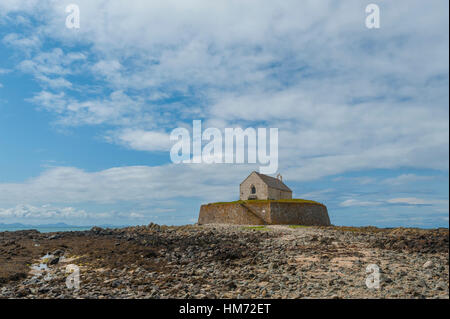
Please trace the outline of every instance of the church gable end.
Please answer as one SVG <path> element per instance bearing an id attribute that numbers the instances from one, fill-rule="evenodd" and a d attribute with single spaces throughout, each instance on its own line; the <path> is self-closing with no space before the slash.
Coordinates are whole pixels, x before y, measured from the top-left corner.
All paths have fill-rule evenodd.
<path id="1" fill-rule="evenodd" d="M 252 200 L 257 199 L 264 200 L 271 199 L 275 200 L 282 199 L 292 199 L 292 192 L 280 179 L 257 173 L 258 172 L 252 172 L 240 185 L 240 200 Z"/>

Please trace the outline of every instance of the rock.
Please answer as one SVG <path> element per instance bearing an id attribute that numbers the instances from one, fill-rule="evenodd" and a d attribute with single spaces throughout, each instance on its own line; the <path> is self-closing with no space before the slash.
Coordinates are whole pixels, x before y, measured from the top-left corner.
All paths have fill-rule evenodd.
<path id="1" fill-rule="evenodd" d="M 432 267 L 433 265 L 432 261 L 429 260 L 423 264 L 423 268 L 427 269 Z"/>
<path id="2" fill-rule="evenodd" d="M 49 265 L 55 265 L 59 262 L 60 258 L 58 257 L 53 257 L 49 259 L 47 263 Z"/>
<path id="3" fill-rule="evenodd" d="M 237 286 L 234 281 L 229 281 L 226 285 L 228 288 L 232 290 L 237 288 Z"/>
<path id="4" fill-rule="evenodd" d="M 449 288 L 448 283 L 442 282 L 443 281 L 439 282 L 438 282 L 434 289 L 439 291 L 443 291 L 447 289 L 448 290 Z"/>
<path id="5" fill-rule="evenodd" d="M 153 231 L 159 231 L 161 230 L 161 226 L 152 222 L 147 226 L 148 228 L 149 229 Z"/>
<path id="6" fill-rule="evenodd" d="M 334 226 L 327 228 L 306 228 L 301 231 L 291 231 L 288 226 L 271 227 L 269 231 L 249 231 L 240 226 L 165 226 L 164 231 L 156 231 L 160 226 L 152 224 L 144 226 L 77 232 L 60 233 L 62 238 L 56 242 L 45 242 L 49 234 L 36 234 L 34 239 L 42 243 L 42 248 L 34 248 L 33 241 L 25 248 L 22 234 L 0 232 L 0 252 L 7 264 L 18 258 L 18 266 L 23 265 L 23 259 L 28 248 L 36 251 L 36 257 L 53 252 L 46 261 L 49 267 L 38 276 L 28 277 L 28 269 L 19 269 L 10 275 L 1 272 L 6 268 L 0 268 L 0 298 L 160 298 L 279 298 L 448 298 L 448 247 L 448 229 L 440 235 L 434 230 L 417 230 L 417 234 L 408 228 L 395 233 L 391 230 L 368 231 L 361 228 L 353 228 L 349 231 L 340 231 Z M 79 256 L 82 250 L 80 290 L 66 288 L 66 275 L 64 267 L 57 267 L 65 254 Z M 386 289 L 368 289 L 365 284 L 366 275 L 365 269 L 368 263 L 380 264 L 382 287 L 386 284 Z M 393 249 L 378 249 L 376 257 L 367 257 L 366 250 L 373 250 L 376 241 L 390 244 Z M 405 246 L 401 249 L 396 243 L 396 238 L 401 236 Z M 426 261 L 433 261 L 428 269 L 423 267 Z M 340 244 L 331 246 L 326 243 L 331 240 Z M 436 251 L 432 256 L 427 243 Z M 4 243 L 14 241 L 10 247 Z M 127 242 L 128 238 L 133 238 L 133 242 Z M 51 261 L 59 257 L 59 262 Z"/>
<path id="7" fill-rule="evenodd" d="M 25 287 L 20 287 L 17 292 L 18 293 L 16 293 L 18 297 L 24 297 L 30 294 L 31 292 L 29 288 Z"/>
<path id="8" fill-rule="evenodd" d="M 122 281 L 120 280 L 115 280 L 113 281 L 112 281 L 111 285 L 114 289 L 115 288 L 119 287 L 122 283 Z"/>
<path id="9" fill-rule="evenodd" d="M 103 231 L 103 228 L 95 226 L 91 228 L 90 232 L 91 232 L 98 235 L 99 233 L 100 235 Z"/>
<path id="10" fill-rule="evenodd" d="M 51 254 L 58 257 L 63 256 L 65 252 L 63 251 L 65 250 L 58 249 L 56 250 Z"/>
<path id="11" fill-rule="evenodd" d="M 42 286 L 44 287 L 40 287 L 38 290 L 38 293 L 43 294 L 48 293 L 50 290 L 50 288 L 46 286 Z"/>

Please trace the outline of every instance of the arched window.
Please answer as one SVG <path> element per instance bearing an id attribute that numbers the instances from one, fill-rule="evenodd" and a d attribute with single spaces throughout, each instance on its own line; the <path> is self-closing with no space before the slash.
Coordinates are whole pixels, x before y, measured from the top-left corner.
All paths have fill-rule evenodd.
<path id="1" fill-rule="evenodd" d="M 251 194 L 256 194 L 256 189 L 254 185 L 252 185 L 251 188 Z"/>

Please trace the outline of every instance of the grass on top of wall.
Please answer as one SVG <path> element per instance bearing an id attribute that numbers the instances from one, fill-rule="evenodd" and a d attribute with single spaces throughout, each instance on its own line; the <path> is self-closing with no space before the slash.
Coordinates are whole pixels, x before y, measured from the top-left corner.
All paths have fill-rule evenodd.
<path id="1" fill-rule="evenodd" d="M 213 205 L 234 204 L 245 204 L 250 203 L 248 204 L 255 203 L 257 204 L 262 203 L 279 203 L 277 202 L 284 203 L 295 203 L 312 204 L 324 206 L 323 204 L 312 200 L 300 199 L 283 199 L 279 200 L 240 200 L 228 202 L 220 202 L 210 203 L 206 205 Z"/>

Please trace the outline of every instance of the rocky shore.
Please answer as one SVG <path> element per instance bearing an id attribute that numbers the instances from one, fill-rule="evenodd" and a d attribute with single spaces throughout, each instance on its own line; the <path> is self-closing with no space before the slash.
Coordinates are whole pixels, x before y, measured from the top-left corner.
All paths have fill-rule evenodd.
<path id="1" fill-rule="evenodd" d="M 169 227 L 150 224 L 151 225 L 116 229 L 103 229 L 95 227 L 88 231 L 52 233 L 41 233 L 32 230 L 0 233 L 0 298 L 449 298 L 449 229 L 428 230 L 399 228 L 391 229 L 340 227 L 310 227 L 276 226 L 254 227 L 214 225 Z M 371 274 L 366 272 L 367 265 L 376 264 L 380 272 L 380 288 L 368 288 L 366 281 Z M 75 265 L 79 270 L 79 289 L 67 287 L 68 265 Z"/>

